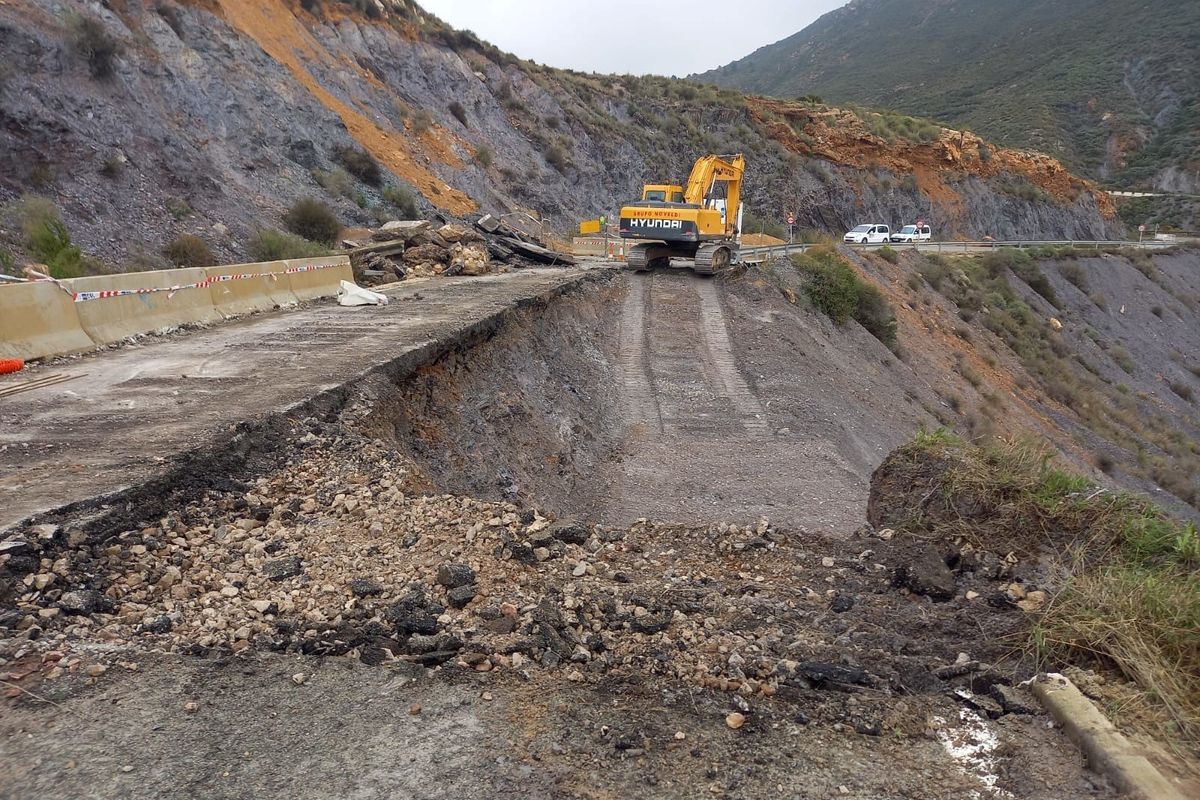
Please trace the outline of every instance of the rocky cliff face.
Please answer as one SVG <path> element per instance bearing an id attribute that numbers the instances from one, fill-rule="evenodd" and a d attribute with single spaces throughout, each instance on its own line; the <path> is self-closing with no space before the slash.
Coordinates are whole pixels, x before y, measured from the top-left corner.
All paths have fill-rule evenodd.
<path id="1" fill-rule="evenodd" d="M 1100 238 L 1119 229 L 1103 197 L 1051 160 L 987 148 L 995 166 L 983 167 L 978 155 L 954 156 L 955 131 L 941 131 L 934 142 L 916 144 L 848 126 L 838 112 L 775 106 L 736 93 L 667 79 L 585 75 L 537 67 L 447 28 L 410 3 L 256 0 L 110 0 L 104 3 L 10 0 L 0 5 L 0 63 L 9 65 L 0 81 L 0 202 L 34 192 L 55 200 L 79 243 L 118 268 L 148 265 L 166 240 L 186 231 L 207 239 L 220 258 L 237 259 L 255 228 L 278 226 L 282 211 L 300 197 L 317 196 L 334 206 L 345 224 L 364 224 L 396 216 L 397 192 L 412 191 L 421 209 L 456 218 L 478 212 L 531 211 L 564 232 L 579 219 L 614 212 L 647 181 L 683 180 L 694 157 L 705 152 L 746 152 L 750 163 L 746 200 L 750 211 L 775 220 L 796 209 L 800 226 L 836 231 L 869 219 L 900 224 L 924 215 L 947 237 Z M 379 186 L 351 177 L 338 166 L 341 148 L 363 148 L 384 168 Z M 20 251 L 20 242 L 10 233 L 7 248 Z"/>

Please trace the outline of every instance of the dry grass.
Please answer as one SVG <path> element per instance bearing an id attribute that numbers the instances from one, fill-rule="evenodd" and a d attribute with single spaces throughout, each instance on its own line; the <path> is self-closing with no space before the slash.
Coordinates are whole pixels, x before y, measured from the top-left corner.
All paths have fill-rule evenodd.
<path id="1" fill-rule="evenodd" d="M 1047 450 L 1029 443 L 1010 441 L 979 449 L 949 434 L 939 432 L 922 434 L 898 452 L 903 458 L 936 466 L 928 501 L 902 528 L 943 539 L 963 538 L 993 550 L 1008 548 L 1029 556 L 1049 548 L 1060 552 L 1061 588 L 1033 629 L 1033 643 L 1044 658 L 1092 657 L 1113 665 L 1145 692 L 1147 699 L 1168 710 L 1176 730 L 1169 732 L 1192 748 L 1200 747 L 1200 538 L 1195 525 L 1174 520 L 1144 497 L 1106 490 L 1088 479 L 1055 467 Z"/>

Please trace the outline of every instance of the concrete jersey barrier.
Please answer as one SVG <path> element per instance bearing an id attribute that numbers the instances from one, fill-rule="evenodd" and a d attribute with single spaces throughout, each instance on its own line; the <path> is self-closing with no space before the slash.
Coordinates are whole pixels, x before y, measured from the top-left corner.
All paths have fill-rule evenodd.
<path id="1" fill-rule="evenodd" d="M 0 282 L 0 358 L 17 358 L 28 360 L 54 355 L 66 355 L 94 350 L 95 343 L 83 330 L 72 296 L 52 281 L 9 284 Z"/>
<path id="2" fill-rule="evenodd" d="M 82 327 L 98 346 L 116 342 L 136 335 L 169 329 L 186 324 L 211 323 L 222 321 L 224 317 L 215 309 L 204 269 L 185 268 L 181 269 L 82 277 L 61 282 L 74 292 L 102 292 L 118 290 L 133 291 L 202 284 L 194 288 L 181 288 L 176 291 L 150 291 L 113 297 L 104 296 L 75 303 Z"/>
<path id="3" fill-rule="evenodd" d="M 93 276 L 60 281 L 0 284 L 0 358 L 33 359 L 84 352 L 137 335 L 170 329 L 189 324 L 213 324 L 233 316 L 337 295 L 342 280 L 354 282 L 350 259 L 345 255 L 197 269 L 193 268 Z"/>
<path id="4" fill-rule="evenodd" d="M 286 261 L 246 264 L 207 268 L 205 272 L 211 282 L 209 287 L 214 304 L 218 312 L 227 317 L 269 310 L 273 308 L 297 304 L 298 300 L 291 288 L 289 277 L 285 272 Z"/>
<path id="5" fill-rule="evenodd" d="M 349 256 L 330 256 L 314 258 L 289 260 L 285 262 L 289 285 L 296 299 L 303 302 L 323 297 L 336 296 L 341 280 L 353 282 L 354 278 Z"/>

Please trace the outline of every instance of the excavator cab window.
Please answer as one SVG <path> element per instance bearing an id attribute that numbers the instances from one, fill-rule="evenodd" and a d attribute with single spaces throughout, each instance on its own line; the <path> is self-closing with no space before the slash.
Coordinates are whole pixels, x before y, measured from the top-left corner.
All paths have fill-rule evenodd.
<path id="1" fill-rule="evenodd" d="M 684 196 L 682 192 L 679 192 L 674 192 L 672 195 L 671 202 L 676 203 L 684 203 Z"/>
<path id="2" fill-rule="evenodd" d="M 666 193 L 662 190 L 646 190 L 644 193 L 644 201 L 652 201 L 663 202 L 666 198 Z"/>

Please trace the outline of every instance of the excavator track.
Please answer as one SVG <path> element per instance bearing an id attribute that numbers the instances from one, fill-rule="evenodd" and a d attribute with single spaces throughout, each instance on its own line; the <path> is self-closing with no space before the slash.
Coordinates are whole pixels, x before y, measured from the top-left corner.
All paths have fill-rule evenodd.
<path id="1" fill-rule="evenodd" d="M 694 258 L 694 271 L 699 274 L 706 275 L 711 275 L 729 266 L 733 260 L 733 249 L 727 244 L 706 244 L 699 248 Z"/>
<path id="2" fill-rule="evenodd" d="M 628 250 L 625 257 L 625 261 L 628 268 L 638 271 L 645 271 L 649 269 L 649 247 L 646 245 L 635 245 Z"/>

